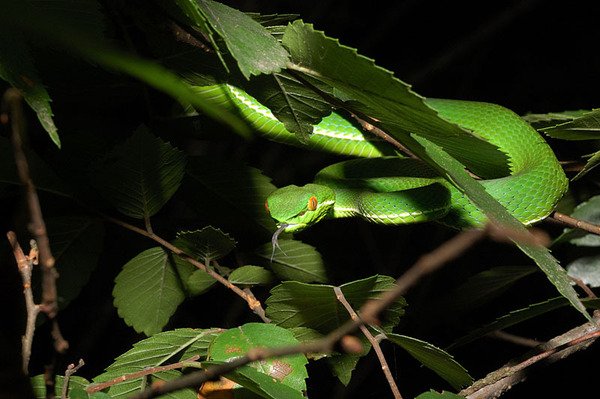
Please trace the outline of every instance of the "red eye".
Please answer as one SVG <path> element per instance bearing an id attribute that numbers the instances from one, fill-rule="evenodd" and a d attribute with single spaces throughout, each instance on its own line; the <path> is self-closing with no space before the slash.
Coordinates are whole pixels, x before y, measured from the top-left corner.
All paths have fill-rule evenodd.
<path id="1" fill-rule="evenodd" d="M 315 196 L 311 196 L 308 201 L 308 205 L 307 206 L 308 210 L 313 211 L 317 208 L 318 202 L 317 198 Z"/>
<path id="2" fill-rule="evenodd" d="M 270 211 L 268 205 L 268 201 L 265 201 L 264 205 L 265 211 L 266 209 L 267 214 L 270 214 Z"/>

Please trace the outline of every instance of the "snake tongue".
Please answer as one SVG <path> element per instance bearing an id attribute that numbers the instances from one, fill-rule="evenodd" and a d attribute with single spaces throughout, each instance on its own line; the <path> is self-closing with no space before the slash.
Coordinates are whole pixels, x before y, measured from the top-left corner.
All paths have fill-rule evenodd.
<path id="1" fill-rule="evenodd" d="M 282 223 L 279 227 L 274 233 L 271 241 L 273 250 L 271 258 L 271 263 L 273 260 L 276 248 L 278 249 L 285 255 L 284 251 L 281 248 L 278 242 L 278 238 L 281 233 L 288 227 L 290 226 L 290 224 Z"/>

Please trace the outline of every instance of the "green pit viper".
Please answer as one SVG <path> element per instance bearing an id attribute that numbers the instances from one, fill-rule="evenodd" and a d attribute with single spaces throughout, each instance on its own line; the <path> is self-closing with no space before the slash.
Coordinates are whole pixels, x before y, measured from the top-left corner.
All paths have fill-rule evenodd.
<path id="1" fill-rule="evenodd" d="M 265 201 L 266 210 L 277 223 L 278 229 L 273 238 L 273 245 L 277 244 L 277 236 L 282 232 L 299 232 L 323 219 L 359 216 L 373 223 L 386 224 L 400 224 L 435 221 L 457 228 L 483 225 L 487 218 L 465 195 L 421 160 L 386 155 L 378 144 L 378 139 L 367 134 L 339 114 L 332 113 L 315 126 L 313 134 L 303 144 L 277 120 L 270 110 L 241 89 L 226 84 L 202 88 L 205 93 L 212 94 L 217 101 L 233 103 L 245 118 L 259 133 L 272 140 L 361 158 L 338 163 L 322 169 L 314 178 L 314 182 L 301 187 L 293 185 L 277 189 Z M 480 181 L 484 188 L 516 218 L 525 225 L 536 223 L 549 215 L 567 189 L 568 181 L 552 150 L 534 128 L 512 111 L 495 104 L 469 101 L 438 99 L 425 99 L 426 104 L 432 108 L 443 118 L 477 134 L 506 154 L 510 171 L 508 176 Z"/>

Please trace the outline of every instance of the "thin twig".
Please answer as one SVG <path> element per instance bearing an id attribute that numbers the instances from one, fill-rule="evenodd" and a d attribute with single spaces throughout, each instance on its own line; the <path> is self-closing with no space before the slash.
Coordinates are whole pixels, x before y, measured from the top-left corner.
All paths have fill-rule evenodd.
<path id="1" fill-rule="evenodd" d="M 166 248 L 184 260 L 188 262 L 205 272 L 246 301 L 250 309 L 265 322 L 271 322 L 266 316 L 261 303 L 252 295 L 247 293 L 216 272 L 186 253 L 181 248 L 177 247 L 155 234 L 111 216 L 102 215 L 102 217 L 111 222 L 124 228 L 142 235 L 153 240 L 162 246 Z"/>
<path id="2" fill-rule="evenodd" d="M 20 245 L 14 232 L 8 231 L 7 237 L 12 249 L 23 283 L 23 292 L 25 299 L 27 318 L 25 332 L 22 338 L 22 350 L 23 372 L 28 375 L 28 369 L 35 327 L 36 320 L 40 310 L 38 305 L 35 304 L 31 285 L 31 279 L 33 263 L 32 257 L 36 257 L 33 254 L 29 257 L 25 255 Z"/>
<path id="3" fill-rule="evenodd" d="M 402 396 L 392 375 L 389 366 L 381 348 L 379 341 L 375 338 L 363 323 L 359 327 L 361 331 L 372 345 L 375 352 L 381 365 L 382 370 L 393 394 L 394 398 L 398 399 L 402 399 Z M 336 286 L 334 289 L 336 295 L 336 299 L 341 303 L 350 315 L 351 319 L 357 322 L 360 318 L 345 297 L 340 288 Z"/>
<path id="4" fill-rule="evenodd" d="M 61 391 L 61 399 L 67 399 L 68 395 L 68 388 L 71 376 L 76 373 L 79 369 L 85 365 L 85 362 L 81 359 L 80 359 L 77 365 L 73 364 L 69 364 L 65 372 L 64 377 L 63 383 Z"/>
<path id="5" fill-rule="evenodd" d="M 23 147 L 24 123 L 22 104 L 22 95 L 17 89 L 11 88 L 6 91 L 3 99 L 8 111 L 12 131 L 11 135 L 16 166 L 19 177 L 25 189 L 30 218 L 29 230 L 35 239 L 39 249 L 39 261 L 42 268 L 42 294 L 41 311 L 47 314 L 50 319 L 54 318 L 58 309 L 57 302 L 56 281 L 58 274 L 54 268 L 55 262 L 50 247 L 45 224 L 35 186 L 30 175 L 28 162 Z"/>
<path id="6" fill-rule="evenodd" d="M 569 276 L 570 279 L 575 282 L 575 284 L 581 288 L 586 294 L 588 298 L 592 298 L 593 299 L 597 298 L 596 294 L 579 278 L 573 277 L 574 276 Z"/>
<path id="7" fill-rule="evenodd" d="M 194 355 L 188 359 L 168 365 L 151 367 L 146 368 L 140 371 L 127 374 L 121 376 L 104 382 L 90 385 L 86 388 L 86 392 L 90 394 L 96 392 L 98 392 L 117 384 L 127 381 L 139 378 L 160 372 L 171 370 L 184 368 L 189 364 L 199 359 L 200 355 Z"/>
<path id="8" fill-rule="evenodd" d="M 374 135 L 387 142 L 398 149 L 399 149 L 410 157 L 415 159 L 419 158 L 400 142 L 378 127 L 373 124 L 368 122 L 364 118 L 352 113 L 352 117 L 358 122 L 365 131 Z"/>
<path id="9" fill-rule="evenodd" d="M 30 222 L 28 226 L 29 231 L 35 239 L 35 244 L 31 246 L 36 248 L 36 257 L 42 269 L 42 278 L 41 303 L 37 306 L 38 310 L 45 313 L 52 324 L 52 335 L 55 340 L 56 353 L 61 353 L 68 348 L 68 342 L 62 337 L 55 318 L 58 311 L 56 280 L 58 276 L 55 266 L 55 259 L 52 254 L 39 200 L 35 186 L 30 174 L 28 162 L 23 145 L 23 138 L 25 134 L 25 119 L 23 113 L 23 98 L 19 90 L 11 88 L 4 93 L 2 104 L 2 113 L 0 117 L 0 122 L 4 124 L 10 123 L 11 129 L 11 136 L 16 167 L 19 178 L 25 189 L 25 197 L 29 212 Z M 55 367 L 47 368 L 45 375 L 46 393 L 47 397 L 54 397 L 54 387 Z M 25 336 L 33 338 L 31 329 L 35 329 L 35 324 L 31 327 L 29 318 Z"/>
<path id="10" fill-rule="evenodd" d="M 559 212 L 555 211 L 548 217 L 570 227 L 581 229 L 594 234 L 600 235 L 600 225 L 598 225 L 581 220 L 572 217 Z"/>
<path id="11" fill-rule="evenodd" d="M 565 358 L 578 351 L 588 347 L 600 337 L 600 329 L 598 325 L 600 312 L 596 311 L 594 315 L 594 323 L 586 323 L 554 338 L 531 351 L 521 357 L 510 362 L 506 365 L 491 373 L 460 392 L 458 394 L 471 399 L 497 398 L 527 377 L 527 369 L 542 360 L 551 363 Z"/>

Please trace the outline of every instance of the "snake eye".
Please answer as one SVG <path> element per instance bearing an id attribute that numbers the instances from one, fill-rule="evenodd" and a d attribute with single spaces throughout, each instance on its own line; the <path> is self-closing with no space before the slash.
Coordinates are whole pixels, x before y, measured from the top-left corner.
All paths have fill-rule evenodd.
<path id="1" fill-rule="evenodd" d="M 308 201 L 307 209 L 311 211 L 313 211 L 317 208 L 318 202 L 317 198 L 315 196 L 311 196 Z"/>
<path id="2" fill-rule="evenodd" d="M 269 206 L 268 205 L 268 201 L 265 201 L 264 206 L 265 209 L 267 214 L 270 214 Z"/>

